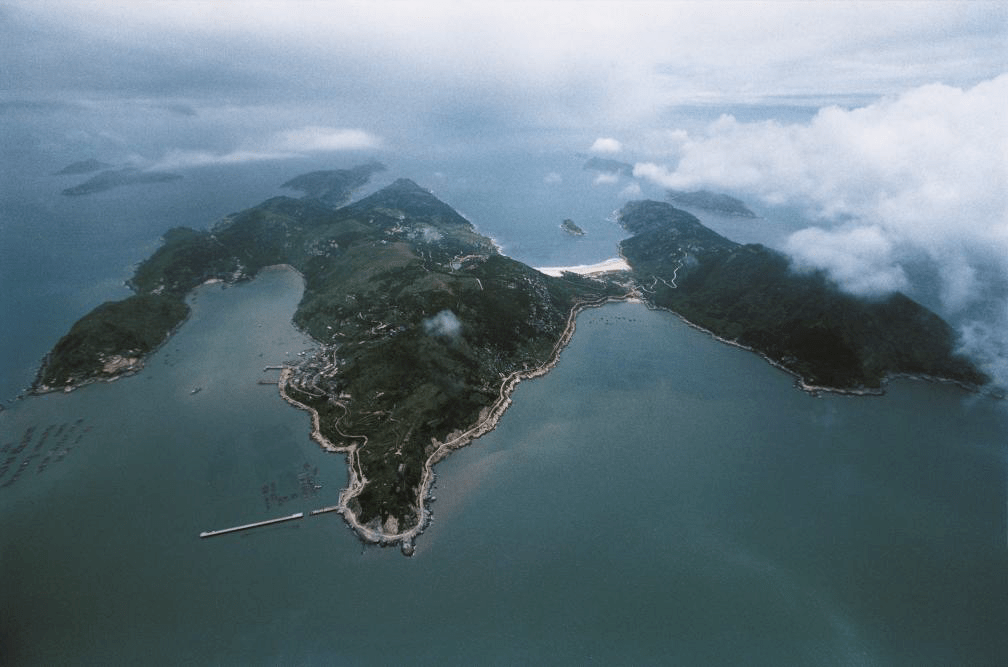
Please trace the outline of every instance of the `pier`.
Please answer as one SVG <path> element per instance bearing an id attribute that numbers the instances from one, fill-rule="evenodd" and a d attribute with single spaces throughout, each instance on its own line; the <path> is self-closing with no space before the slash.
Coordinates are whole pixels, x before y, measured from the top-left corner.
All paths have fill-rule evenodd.
<path id="1" fill-rule="evenodd" d="M 258 527 L 300 519 L 304 516 L 303 512 L 299 512 L 287 516 L 246 524 L 218 530 L 200 532 L 199 538 L 206 538 L 236 532 L 242 531 Z"/>
<path id="2" fill-rule="evenodd" d="M 310 516 L 315 516 L 321 514 L 340 510 L 340 505 L 333 505 L 309 511 Z"/>

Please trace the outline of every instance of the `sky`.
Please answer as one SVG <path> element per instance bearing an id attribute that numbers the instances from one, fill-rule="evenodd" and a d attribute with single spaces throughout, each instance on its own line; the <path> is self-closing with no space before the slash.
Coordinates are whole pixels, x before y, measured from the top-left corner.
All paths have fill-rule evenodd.
<path id="1" fill-rule="evenodd" d="M 401 151 L 451 156 L 468 151 L 580 151 L 631 162 L 638 181 L 684 189 L 706 188 L 734 193 L 754 205 L 796 207 L 811 221 L 783 244 L 798 270 L 823 269 L 845 290 L 871 298 L 912 287 L 923 275 L 934 279 L 943 316 L 957 325 L 965 348 L 1008 384 L 1008 296 L 1008 118 L 1008 2 L 302 2 L 0 1 L 0 122 L 4 153 L 58 149 L 166 169 L 272 160 L 308 155 L 378 155 Z M 623 193 L 640 192 L 632 182 Z"/>

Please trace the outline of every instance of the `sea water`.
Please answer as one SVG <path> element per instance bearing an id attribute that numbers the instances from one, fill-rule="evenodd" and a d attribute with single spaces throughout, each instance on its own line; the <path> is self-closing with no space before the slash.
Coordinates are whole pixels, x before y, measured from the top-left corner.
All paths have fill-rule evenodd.
<path id="1" fill-rule="evenodd" d="M 19 443 L 32 428 L 20 462 L 51 429 L 37 456 L 14 484 L 0 488 L 0 651 L 4 663 L 307 664 L 415 662 L 421 664 L 547 662 L 565 663 L 854 664 L 989 662 L 1006 648 L 1005 417 L 1000 404 L 944 385 L 899 381 L 885 398 L 810 397 L 756 355 L 717 342 L 674 317 L 633 303 L 582 312 L 574 339 L 550 375 L 522 383 L 498 428 L 438 465 L 433 522 L 410 559 L 393 549 L 363 546 L 335 513 L 203 540 L 198 533 L 333 504 L 347 478 L 343 456 L 325 453 L 309 439 L 309 416 L 282 402 L 263 367 L 292 360 L 312 344 L 288 324 L 302 289 L 297 273 L 277 269 L 237 287 L 203 286 L 193 295 L 193 316 L 135 377 L 20 402 L 0 415 L 1 443 Z M 37 471 L 51 449 L 70 451 Z"/>
<path id="2" fill-rule="evenodd" d="M 335 513 L 203 540 L 198 533 L 332 505 L 347 479 L 344 457 L 325 453 L 309 439 L 309 417 L 280 400 L 264 367 L 298 359 L 313 344 L 289 324 L 303 287 L 296 273 L 277 270 L 232 288 L 205 285 L 192 297 L 193 316 L 135 377 L 10 403 L 0 414 L 0 476 L 0 664 L 82 663 L 472 663 L 931 664 L 1000 662 L 1006 653 L 1006 421 L 1004 404 L 945 385 L 900 381 L 882 398 L 807 395 L 758 356 L 715 341 L 669 314 L 625 303 L 584 312 L 559 365 L 545 377 L 522 383 L 498 428 L 438 465 L 433 521 L 408 560 L 396 550 L 363 546 Z M 115 190 L 83 198 L 62 198 L 67 178 L 45 176 L 63 165 L 11 175 L 0 198 L 2 306 L 4 399 L 28 383 L 39 360 L 75 319 L 103 300 L 123 297 L 131 265 L 152 253 L 163 230 L 180 223 L 203 229 L 221 216 L 284 192 L 275 186 L 300 172 L 342 165 L 304 163 L 186 171 L 184 181 Z M 621 232 L 610 216 L 627 181 L 601 185 L 570 155 L 469 165 L 396 161 L 369 189 L 398 176 L 409 176 L 458 208 L 518 259 L 538 265 L 591 263 L 613 256 Z M 704 221 L 729 237 L 772 244 L 786 234 L 788 222 L 708 218 Z M 589 234 L 568 238 L 558 227 L 569 216 Z"/>

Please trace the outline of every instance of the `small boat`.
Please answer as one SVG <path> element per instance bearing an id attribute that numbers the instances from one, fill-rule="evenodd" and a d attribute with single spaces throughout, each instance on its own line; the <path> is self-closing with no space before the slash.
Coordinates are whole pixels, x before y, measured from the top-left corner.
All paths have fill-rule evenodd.
<path id="1" fill-rule="evenodd" d="M 191 390 L 190 394 L 193 395 L 199 393 L 202 389 L 202 387 L 195 387 L 195 388 Z"/>

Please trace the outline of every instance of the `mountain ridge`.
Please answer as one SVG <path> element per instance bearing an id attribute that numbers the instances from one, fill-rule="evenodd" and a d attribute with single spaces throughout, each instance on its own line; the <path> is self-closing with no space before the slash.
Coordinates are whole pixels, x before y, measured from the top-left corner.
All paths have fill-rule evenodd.
<path id="1" fill-rule="evenodd" d="M 899 292 L 877 300 L 860 299 L 843 292 L 821 272 L 797 273 L 786 256 L 759 244 L 739 245 L 705 227 L 695 216 L 662 201 L 629 202 L 619 214 L 620 223 L 635 236 L 621 242 L 621 252 L 633 269 L 642 295 L 649 304 L 673 311 L 722 338 L 754 350 L 798 376 L 806 386 L 851 391 L 880 390 L 889 376 L 917 375 L 951 380 L 975 388 L 990 380 L 967 359 L 956 353 L 956 337 L 951 327 L 938 316 Z"/>

